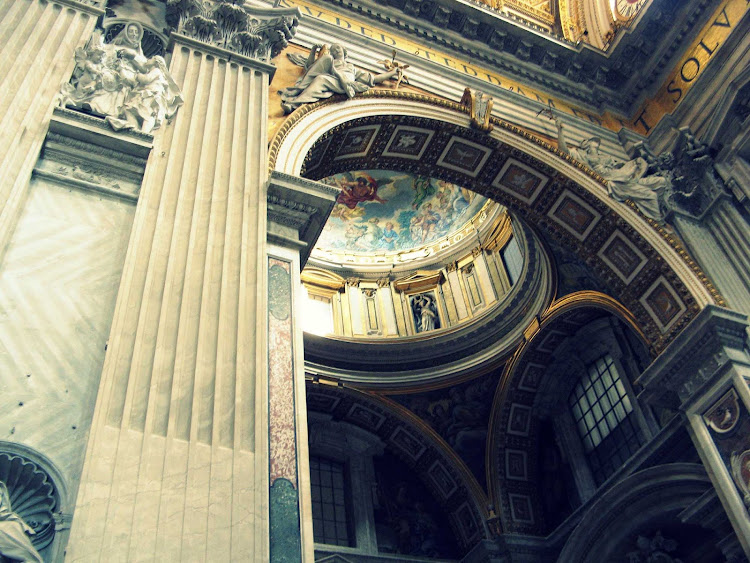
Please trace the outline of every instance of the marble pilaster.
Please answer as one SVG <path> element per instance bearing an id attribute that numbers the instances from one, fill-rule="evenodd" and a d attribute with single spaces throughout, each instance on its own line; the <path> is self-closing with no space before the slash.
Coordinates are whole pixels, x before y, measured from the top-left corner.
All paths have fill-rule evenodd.
<path id="1" fill-rule="evenodd" d="M 181 34 L 173 33 L 170 71 L 186 100 L 174 119 L 159 130 L 144 177 L 120 287 L 93 420 L 68 551 L 70 561 L 268 561 L 268 427 L 266 335 L 264 330 L 266 294 L 265 268 L 268 86 L 274 67 L 266 61 L 244 56 Z"/>
<path id="2" fill-rule="evenodd" d="M 750 354 L 748 350 L 748 316 L 714 306 L 707 306 L 639 378 L 638 383 L 643 386 L 641 398 L 652 404 L 677 410 L 683 415 L 695 447 L 703 462 L 746 556 L 750 557 L 750 483 L 750 414 Z"/>
<path id="3" fill-rule="evenodd" d="M 273 172 L 268 184 L 267 260 L 266 264 L 268 311 L 267 320 L 268 396 L 269 498 L 270 562 L 312 561 L 314 557 L 309 475 L 306 397 L 304 378 L 304 362 L 301 325 L 294 311 L 300 296 L 300 271 L 336 200 L 338 189 L 314 182 Z"/>
<path id="4" fill-rule="evenodd" d="M 92 33 L 97 19 L 105 11 L 98 1 L 93 3 L 76 0 L 15 0 L 0 3 L 0 256 L 4 252 L 18 219 L 29 190 L 29 180 L 47 132 L 55 99 L 61 83 L 69 78 L 75 64 L 74 51 L 88 40 Z"/>

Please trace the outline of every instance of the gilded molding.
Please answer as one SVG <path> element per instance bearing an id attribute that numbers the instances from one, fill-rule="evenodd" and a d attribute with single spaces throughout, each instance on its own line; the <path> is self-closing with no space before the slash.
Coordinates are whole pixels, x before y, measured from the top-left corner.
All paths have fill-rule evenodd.
<path id="1" fill-rule="evenodd" d="M 401 292 L 415 290 L 419 291 L 436 287 L 443 281 L 444 277 L 441 270 L 433 271 L 428 271 L 420 270 L 409 276 L 394 281 L 393 285 L 395 290 Z"/>

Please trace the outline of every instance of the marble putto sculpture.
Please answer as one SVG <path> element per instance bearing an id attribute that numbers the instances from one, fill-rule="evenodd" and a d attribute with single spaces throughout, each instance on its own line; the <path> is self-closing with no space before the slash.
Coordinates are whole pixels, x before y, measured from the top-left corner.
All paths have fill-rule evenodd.
<path id="1" fill-rule="evenodd" d="M 129 22 L 110 44 L 105 44 L 101 35 L 96 33 L 86 48 L 77 48 L 76 55 L 77 67 L 70 82 L 63 85 L 61 90 L 60 105 L 89 111 L 104 116 L 115 130 L 132 129 L 146 133 L 150 133 L 161 125 L 165 119 L 171 118 L 184 102 L 179 88 L 168 72 L 164 58 L 160 56 L 145 57 L 141 48 L 143 29 L 138 22 Z"/>

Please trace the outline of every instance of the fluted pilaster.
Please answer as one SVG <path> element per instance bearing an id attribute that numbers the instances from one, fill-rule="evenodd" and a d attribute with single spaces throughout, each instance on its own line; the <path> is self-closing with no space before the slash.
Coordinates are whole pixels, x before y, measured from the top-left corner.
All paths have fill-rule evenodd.
<path id="1" fill-rule="evenodd" d="M 97 18 L 104 13 L 103 9 L 82 1 L 72 0 L 13 0 L 0 3 L 0 255 L 3 253 L 28 192 L 29 180 L 47 132 L 55 98 L 61 84 L 69 78 L 75 64 L 74 50 L 85 43 L 92 34 Z"/>
<path id="2" fill-rule="evenodd" d="M 187 100 L 173 121 L 159 133 L 145 174 L 114 317 L 68 551 L 70 561 L 203 561 L 266 561 L 268 541 L 267 373 L 263 331 L 257 327 L 264 314 L 265 280 L 258 275 L 265 268 L 267 96 L 272 66 L 175 34 L 170 70 Z"/>

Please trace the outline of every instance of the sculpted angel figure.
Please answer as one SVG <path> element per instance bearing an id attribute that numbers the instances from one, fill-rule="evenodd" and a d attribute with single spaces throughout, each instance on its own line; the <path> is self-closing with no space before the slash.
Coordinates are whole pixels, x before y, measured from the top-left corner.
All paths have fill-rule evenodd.
<path id="1" fill-rule="evenodd" d="M 305 68 L 307 72 L 292 86 L 279 91 L 282 101 L 282 107 L 285 113 L 290 113 L 303 104 L 310 103 L 330 97 L 335 94 L 344 94 L 351 98 L 357 93 L 366 91 L 374 85 L 396 76 L 401 72 L 398 68 L 394 68 L 387 72 L 376 75 L 356 69 L 346 58 L 347 54 L 345 49 L 340 44 L 332 44 L 326 53 L 321 45 L 314 45 L 307 59 L 303 61 L 297 56 L 290 55 L 290 60 Z"/>
<path id="2" fill-rule="evenodd" d="M 558 145 L 560 150 L 570 155 L 596 172 L 606 180 L 609 195 L 614 199 L 621 202 L 629 199 L 635 203 L 640 211 L 646 216 L 656 221 L 663 221 L 663 215 L 659 203 L 661 194 L 670 186 L 671 182 L 667 175 L 659 173 L 647 175 L 649 166 L 645 159 L 640 157 L 627 161 L 623 161 L 604 155 L 599 152 L 601 141 L 600 137 L 592 137 L 583 141 L 579 147 L 569 147 L 565 141 L 562 122 L 555 116 L 555 121 L 558 132 Z"/>
<path id="3" fill-rule="evenodd" d="M 27 534 L 35 534 L 34 530 L 12 509 L 9 492 L 5 483 L 0 480 L 0 560 L 6 558 L 15 561 L 42 563 L 42 559 Z"/>

